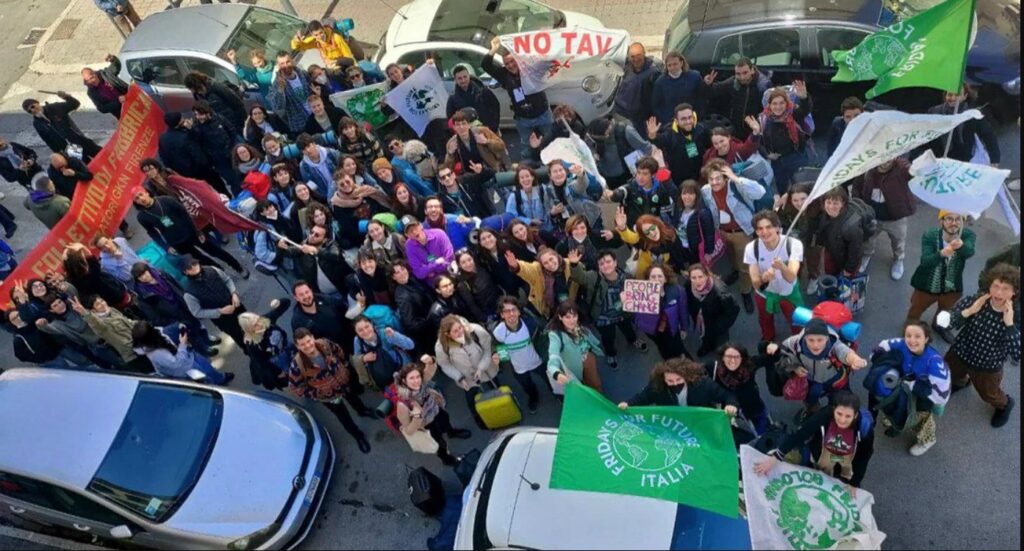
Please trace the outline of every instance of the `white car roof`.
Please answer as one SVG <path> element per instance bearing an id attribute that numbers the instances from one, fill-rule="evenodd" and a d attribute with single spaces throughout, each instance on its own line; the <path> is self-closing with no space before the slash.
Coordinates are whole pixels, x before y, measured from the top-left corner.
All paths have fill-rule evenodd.
<path id="1" fill-rule="evenodd" d="M 11 471 L 44 479 L 54 480 L 72 487 L 85 488 L 98 469 L 117 433 L 135 395 L 139 380 L 131 377 L 55 369 L 20 368 L 8 370 L 0 376 L 0 470 Z"/>
<path id="2" fill-rule="evenodd" d="M 672 542 L 678 504 L 666 501 L 634 496 L 577 491 L 555 490 L 548 487 L 550 479 L 557 433 L 553 431 L 526 431 L 512 437 L 500 458 L 487 506 L 487 533 L 494 547 L 508 547 L 544 549 L 670 549 Z M 542 487 L 534 491 L 519 475 Z"/>
<path id="3" fill-rule="evenodd" d="M 415 0 L 398 9 L 399 14 L 394 16 L 387 32 L 386 47 L 389 49 L 407 44 L 426 41 L 434 17 L 442 0 Z"/>

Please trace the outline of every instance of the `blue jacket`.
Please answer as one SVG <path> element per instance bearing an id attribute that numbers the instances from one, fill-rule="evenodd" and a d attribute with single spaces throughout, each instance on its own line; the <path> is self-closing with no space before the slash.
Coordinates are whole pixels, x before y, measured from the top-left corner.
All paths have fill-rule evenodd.
<path id="1" fill-rule="evenodd" d="M 765 188 L 757 182 L 739 176 L 739 183 L 729 182 L 726 203 L 736 222 L 747 235 L 752 235 L 754 230 L 752 224 L 754 202 L 766 193 Z M 719 221 L 720 215 L 710 184 L 705 184 L 701 190 L 704 203 L 707 208 L 711 210 L 714 220 Z"/>
<path id="2" fill-rule="evenodd" d="M 402 158 L 395 156 L 390 161 L 393 168 L 399 172 L 401 180 L 412 188 L 414 192 L 424 197 L 429 197 L 434 195 L 438 192 L 431 184 L 420 177 L 415 167 L 408 161 Z"/>
<path id="3" fill-rule="evenodd" d="M 519 219 L 528 224 L 534 219 L 542 221 L 541 230 L 550 231 L 554 227 L 550 215 L 550 211 L 553 206 L 554 192 L 550 189 L 550 184 L 545 185 L 534 185 L 534 191 L 529 197 L 518 187 L 509 194 L 506 201 L 506 212 L 515 216 Z"/>
<path id="4" fill-rule="evenodd" d="M 322 194 L 329 201 L 334 194 L 335 190 L 335 185 L 332 178 L 324 176 L 307 157 L 303 156 L 300 166 L 300 174 L 303 181 L 310 182 L 315 185 L 317 191 Z M 319 148 L 321 157 L 326 159 L 327 166 L 331 175 L 341 166 L 341 154 L 336 149 L 317 146 Z"/>
<path id="5" fill-rule="evenodd" d="M 674 118 L 674 108 L 681 103 L 690 103 L 698 113 L 703 111 L 699 107 L 701 90 L 703 83 L 702 76 L 695 70 L 684 71 L 678 78 L 672 78 L 667 72 L 661 75 L 654 83 L 651 101 L 654 114 L 660 124 L 671 122 Z"/>
<path id="6" fill-rule="evenodd" d="M 879 382 L 883 375 L 891 369 L 897 370 L 901 377 L 912 383 L 911 391 L 916 397 L 928 399 L 934 406 L 943 406 L 949 399 L 951 388 L 950 372 L 942 356 L 928 344 L 920 356 L 911 353 L 903 339 L 889 339 L 879 343 L 871 357 L 872 367 L 863 383 L 870 393 L 880 398 L 888 396 L 894 389 L 887 389 Z"/>

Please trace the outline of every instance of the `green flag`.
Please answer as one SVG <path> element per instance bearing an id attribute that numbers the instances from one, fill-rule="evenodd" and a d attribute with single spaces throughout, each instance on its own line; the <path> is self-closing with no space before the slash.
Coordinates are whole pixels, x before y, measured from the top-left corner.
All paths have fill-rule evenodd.
<path id="1" fill-rule="evenodd" d="M 975 0 L 948 0 L 943 3 L 917 15 L 872 34 L 851 50 L 830 52 L 838 67 L 838 71 L 832 82 L 844 82 L 877 80 L 876 85 L 865 94 L 870 99 L 894 89 L 909 87 L 928 87 L 958 93 L 962 85 L 967 53 L 970 46 Z"/>
<path id="2" fill-rule="evenodd" d="M 565 401 L 555 449 L 550 488 L 624 494 L 656 498 L 684 504 L 734 518 L 738 516 L 738 461 L 728 417 L 722 410 L 673 406 L 639 407 L 622 411 L 595 391 L 577 383 L 570 383 L 566 388 Z"/>

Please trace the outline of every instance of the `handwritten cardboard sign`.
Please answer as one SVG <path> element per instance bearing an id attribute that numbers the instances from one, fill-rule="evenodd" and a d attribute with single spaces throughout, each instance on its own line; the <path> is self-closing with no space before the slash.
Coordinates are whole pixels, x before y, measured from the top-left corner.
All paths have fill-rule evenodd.
<path id="1" fill-rule="evenodd" d="M 644 280 L 628 279 L 624 281 L 623 300 L 623 310 L 626 312 L 652 314 L 658 314 L 660 310 L 660 300 L 662 288 L 662 284 Z"/>

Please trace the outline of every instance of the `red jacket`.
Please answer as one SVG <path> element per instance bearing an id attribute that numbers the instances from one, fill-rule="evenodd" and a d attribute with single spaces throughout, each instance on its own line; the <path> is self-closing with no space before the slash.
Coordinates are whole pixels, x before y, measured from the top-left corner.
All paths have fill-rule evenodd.
<path id="1" fill-rule="evenodd" d="M 724 157 L 717 154 L 717 150 L 713 146 L 708 148 L 704 154 L 703 161 L 705 165 L 711 160 L 717 158 L 721 158 L 731 165 L 746 159 L 756 152 L 757 152 L 760 145 L 761 136 L 752 134 L 745 141 L 741 141 L 734 137 L 730 138 L 730 148 L 728 154 Z"/>
<path id="2" fill-rule="evenodd" d="M 852 188 L 852 195 L 875 207 L 877 219 L 884 221 L 891 221 L 903 219 L 915 213 L 916 207 L 915 200 L 909 188 L 910 174 L 910 162 L 903 158 L 897 158 L 893 167 L 887 172 L 883 173 L 874 168 L 866 173 L 862 179 L 855 179 Z M 877 203 L 872 201 L 872 194 L 875 189 L 880 189 L 884 197 L 884 203 Z"/>

